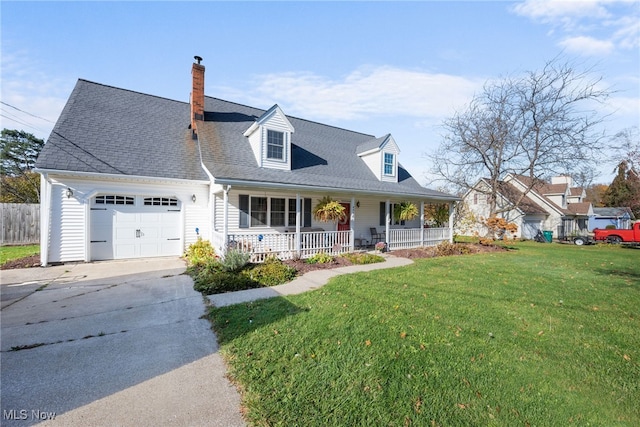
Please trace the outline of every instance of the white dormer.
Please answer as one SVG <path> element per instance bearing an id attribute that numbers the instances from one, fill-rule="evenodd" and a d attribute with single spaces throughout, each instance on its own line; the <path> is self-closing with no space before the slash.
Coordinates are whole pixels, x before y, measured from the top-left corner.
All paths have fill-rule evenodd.
<path id="1" fill-rule="evenodd" d="M 387 135 L 362 144 L 358 148 L 358 155 L 375 175 L 380 181 L 391 182 L 398 182 L 398 156 L 400 151 L 395 141 L 391 135 Z"/>
<path id="2" fill-rule="evenodd" d="M 294 132 L 294 128 L 278 105 L 276 104 L 268 110 L 260 117 L 243 133 L 248 139 L 259 167 L 287 170 L 291 170 L 291 137 Z"/>

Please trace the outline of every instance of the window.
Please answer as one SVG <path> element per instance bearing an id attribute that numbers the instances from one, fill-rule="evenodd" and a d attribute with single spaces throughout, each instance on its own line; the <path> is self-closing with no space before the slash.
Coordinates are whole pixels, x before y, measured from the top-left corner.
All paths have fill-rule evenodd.
<path id="1" fill-rule="evenodd" d="M 271 198 L 270 203 L 271 203 L 270 220 L 270 224 L 272 227 L 277 226 L 285 226 L 285 198 Z"/>
<path id="2" fill-rule="evenodd" d="M 100 196 L 96 196 L 95 200 L 95 204 L 121 205 L 134 205 L 134 200 L 135 200 L 133 196 L 106 195 L 102 195 Z"/>
<path id="3" fill-rule="evenodd" d="M 271 159 L 284 160 L 284 133 L 271 130 L 267 130 L 267 158 Z"/>
<path id="4" fill-rule="evenodd" d="M 267 226 L 267 197 L 251 197 L 251 205 L 250 209 L 251 215 L 251 227 L 262 226 Z"/>
<path id="5" fill-rule="evenodd" d="M 148 198 L 144 198 L 144 205 L 147 206 L 177 206 L 179 201 L 175 198 L 157 197 L 150 197 Z"/>
<path id="6" fill-rule="evenodd" d="M 252 197 L 240 194 L 239 197 L 239 228 L 260 227 L 282 227 L 287 226 L 292 227 L 296 227 L 296 199 L 260 197 Z M 301 226 L 306 227 L 311 227 L 311 211 L 312 199 L 305 198 L 301 200 L 301 217 L 302 221 Z"/>
<path id="7" fill-rule="evenodd" d="M 288 202 L 288 225 L 291 226 L 295 226 L 296 224 L 296 199 L 289 199 Z"/>
<path id="8" fill-rule="evenodd" d="M 384 153 L 384 175 L 392 176 L 395 175 L 394 170 L 394 154 L 390 153 Z"/>

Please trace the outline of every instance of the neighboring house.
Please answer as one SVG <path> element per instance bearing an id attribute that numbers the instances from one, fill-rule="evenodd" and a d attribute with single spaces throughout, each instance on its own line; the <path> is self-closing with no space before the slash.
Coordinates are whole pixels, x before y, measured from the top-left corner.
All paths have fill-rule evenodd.
<path id="1" fill-rule="evenodd" d="M 499 185 L 499 192 L 496 203 L 499 210 L 505 210 L 498 215 L 519 226 L 515 237 L 526 239 L 533 239 L 538 230 L 548 230 L 553 232 L 554 237 L 562 238 L 572 235 L 587 234 L 589 217 L 593 215 L 593 209 L 590 203 L 584 201 L 587 193 L 581 188 L 572 186 L 572 179 L 566 175 L 552 178 L 550 183 L 542 182 L 533 182 L 530 178 L 519 175 L 508 174 Z M 490 185 L 486 179 L 482 179 L 462 197 L 469 209 L 478 220 L 489 218 L 490 210 L 488 195 Z M 486 229 L 482 224 L 478 223 L 474 231 L 481 235 L 485 233 Z M 515 208 L 511 207 L 517 204 Z"/>
<path id="2" fill-rule="evenodd" d="M 636 219 L 629 207 L 593 207 L 593 216 L 590 217 L 589 222 L 589 231 L 592 231 L 597 228 L 604 229 L 608 226 L 613 226 L 617 229 L 627 229 L 631 228 L 631 221 Z"/>
<path id="3" fill-rule="evenodd" d="M 423 214 L 425 203 L 452 204 L 459 198 L 422 187 L 399 163 L 400 149 L 391 134 L 379 138 L 286 115 L 277 104 L 265 111 L 204 95 L 204 67 L 197 56 L 192 68 L 192 91 L 190 104 L 82 80 L 77 83 L 37 161 L 37 170 L 41 175 L 42 205 L 41 248 L 42 264 L 158 256 L 178 256 L 199 237 L 210 240 L 221 254 L 230 247 L 252 252 L 256 261 L 271 253 L 282 258 L 309 256 L 320 251 L 340 253 L 371 243 L 371 228 L 382 234 L 390 249 L 435 244 L 452 238 L 452 228 L 424 229 L 424 215 L 400 225 L 392 221 L 394 205 L 404 201 L 414 202 Z M 313 206 L 326 195 L 343 204 L 348 214 L 340 224 L 316 222 L 312 217 Z"/>

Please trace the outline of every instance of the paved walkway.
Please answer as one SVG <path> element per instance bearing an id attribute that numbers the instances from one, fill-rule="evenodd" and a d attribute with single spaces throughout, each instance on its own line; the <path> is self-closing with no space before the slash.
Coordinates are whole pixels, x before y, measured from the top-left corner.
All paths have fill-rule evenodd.
<path id="1" fill-rule="evenodd" d="M 281 296 L 298 294 L 324 286 L 330 278 L 343 274 L 405 266 L 413 263 L 411 259 L 397 257 L 385 254 L 385 262 L 372 264 L 358 265 L 354 265 L 332 269 L 311 271 L 302 276 L 298 277 L 291 282 L 281 285 L 265 288 L 259 288 L 235 292 L 212 295 L 208 298 L 214 306 L 219 307 L 258 300 Z"/>

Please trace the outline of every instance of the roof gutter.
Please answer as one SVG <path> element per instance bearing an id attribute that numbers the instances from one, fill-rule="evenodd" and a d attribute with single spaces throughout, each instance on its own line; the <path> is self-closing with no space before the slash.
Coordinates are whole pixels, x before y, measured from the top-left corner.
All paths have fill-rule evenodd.
<path id="1" fill-rule="evenodd" d="M 115 180 L 133 180 L 159 182 L 173 182 L 199 184 L 206 184 L 210 182 L 206 180 L 191 180 L 175 178 L 168 178 L 132 175 L 113 174 L 89 172 L 85 172 L 65 170 L 46 169 L 40 168 L 34 168 L 33 170 L 38 173 L 45 175 L 61 175 L 85 178 L 100 178 L 102 179 L 107 178 Z"/>
<path id="2" fill-rule="evenodd" d="M 293 184 L 272 183 L 261 181 L 253 181 L 222 178 L 215 178 L 213 182 L 216 184 L 238 186 L 247 186 L 263 188 L 284 189 L 290 190 L 323 192 L 328 191 L 335 193 L 357 194 L 364 195 L 373 195 L 377 196 L 382 195 L 389 196 L 390 192 L 369 190 L 343 189 L 333 187 Z M 415 198 L 420 199 L 430 199 L 442 201 L 460 201 L 461 199 L 456 196 L 440 197 L 423 194 L 394 192 L 393 194 L 398 196 Z"/>

